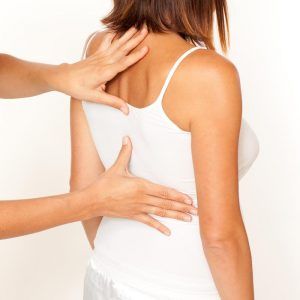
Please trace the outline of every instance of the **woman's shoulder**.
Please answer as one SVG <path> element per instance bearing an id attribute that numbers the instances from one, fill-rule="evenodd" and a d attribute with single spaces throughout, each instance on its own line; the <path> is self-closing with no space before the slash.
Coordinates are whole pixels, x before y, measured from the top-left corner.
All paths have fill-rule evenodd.
<path id="1" fill-rule="evenodd" d="M 201 98 L 206 99 L 210 96 L 224 93 L 224 95 L 240 89 L 240 82 L 238 70 L 234 64 L 228 59 L 222 55 L 218 54 L 216 51 L 204 49 L 200 49 L 192 53 L 186 58 L 177 75 L 175 80 L 179 89 L 184 92 L 188 92 L 192 99 L 196 99 L 196 101 L 200 101 Z M 217 101 L 221 101 L 223 97 L 211 97 Z M 237 97 L 233 98 L 233 102 Z"/>
<path id="2" fill-rule="evenodd" d="M 227 58 L 213 50 L 205 49 L 200 49 L 197 51 L 195 51 L 187 57 L 187 58 L 181 69 L 182 76 L 185 76 L 189 74 L 191 84 L 199 83 L 203 82 L 208 83 L 216 83 L 216 80 L 227 80 L 228 78 L 235 79 L 239 76 L 236 66 Z"/>
<path id="3" fill-rule="evenodd" d="M 234 113 L 239 113 L 241 105 L 241 96 L 239 75 L 237 69 L 233 63 L 225 57 L 212 50 L 200 49 L 190 54 L 183 62 L 174 77 L 170 93 L 172 99 L 172 103 L 173 111 L 178 112 L 178 119 L 185 128 L 190 124 L 192 119 L 197 118 L 205 113 L 211 116 L 216 113 L 216 109 L 220 109 Z"/>
<path id="4" fill-rule="evenodd" d="M 97 51 L 101 45 L 103 45 L 106 39 L 112 39 L 115 35 L 114 33 L 110 32 L 108 31 L 110 30 L 99 30 L 89 35 L 86 41 L 85 50 L 86 55 L 87 57 L 91 55 Z"/>

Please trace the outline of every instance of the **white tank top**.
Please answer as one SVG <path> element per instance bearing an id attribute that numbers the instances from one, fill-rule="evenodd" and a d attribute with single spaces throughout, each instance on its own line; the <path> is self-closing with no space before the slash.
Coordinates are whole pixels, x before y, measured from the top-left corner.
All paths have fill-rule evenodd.
<path id="1" fill-rule="evenodd" d="M 171 229 L 171 236 L 165 236 L 154 229 L 136 221 L 118 218 L 103 217 L 95 241 L 95 247 L 92 260 L 98 269 L 105 272 L 114 279 L 133 286 L 149 293 L 160 290 L 161 299 L 168 299 L 169 295 L 173 293 L 174 297 L 169 299 L 193 299 L 193 294 L 198 300 L 202 294 L 205 300 L 207 296 L 217 297 L 217 293 L 202 247 L 199 231 L 199 218 L 194 216 L 191 223 L 153 216 Z M 203 47 L 198 46 L 187 51 L 177 60 L 168 75 L 160 94 L 154 103 L 144 108 L 137 108 L 129 105 L 130 112 L 128 116 L 113 108 L 99 104 L 82 102 L 96 147 L 104 166 L 108 169 L 115 161 L 120 149 L 123 137 L 127 135 L 132 139 L 133 151 L 129 170 L 135 175 L 147 179 L 156 183 L 172 187 L 191 196 L 197 207 L 197 197 L 191 149 L 191 134 L 181 129 L 168 118 L 162 107 L 162 100 L 174 73 L 181 62 L 191 53 Z M 239 146 L 239 174 L 240 178 L 247 172 L 257 156 L 259 148 L 257 138 L 247 123 L 243 120 L 241 128 Z"/>

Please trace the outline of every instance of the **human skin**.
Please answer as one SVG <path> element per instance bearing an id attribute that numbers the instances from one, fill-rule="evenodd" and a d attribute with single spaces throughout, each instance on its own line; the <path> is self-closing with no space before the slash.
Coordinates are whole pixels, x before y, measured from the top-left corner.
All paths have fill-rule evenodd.
<path id="1" fill-rule="evenodd" d="M 178 201 L 184 203 L 191 203 L 191 199 L 183 193 L 178 192 L 173 189 L 154 184 L 141 178 L 135 177 L 128 173 L 127 171 L 132 149 L 130 141 L 123 145 L 118 158 L 115 163 L 110 169 L 96 177 L 80 190 L 69 194 L 35 199 L 8 201 L 0 201 L 0 239 L 10 238 L 28 234 L 48 229 L 57 226 L 77 221 L 88 220 L 100 216 L 125 217 L 133 218 L 142 212 L 144 202 L 149 200 L 159 209 L 163 209 L 168 201 Z M 154 220 L 146 220 L 148 225 L 160 230 L 168 230 L 159 223 Z M 174 207 L 174 214 L 176 211 L 176 207 Z"/>
<path id="2" fill-rule="evenodd" d="M 254 300 L 252 262 L 248 239 L 240 209 L 238 183 L 238 144 L 242 112 L 242 98 L 238 72 L 233 64 L 222 56 L 211 50 L 199 50 L 194 52 L 183 61 L 174 75 L 163 100 L 163 108 L 167 116 L 180 128 L 191 133 L 192 143 L 192 151 L 197 191 L 200 234 L 204 251 L 214 280 L 222 300 Z M 108 83 L 107 88 L 109 92 L 125 99 L 133 99 L 130 104 L 139 108 L 147 106 L 156 98 L 172 65 L 181 54 L 193 46 L 174 33 L 169 32 L 162 34 L 156 34 L 150 33 L 139 47 L 148 46 L 150 51 L 146 58 Z M 102 39 L 100 34 L 94 38 L 90 46 L 90 51 L 100 43 Z M 98 226 L 99 222 L 91 226 L 91 232 Z M 134 84 L 139 77 L 139 85 Z"/>
<path id="3" fill-rule="evenodd" d="M 141 59 L 147 54 L 148 48 L 143 47 L 137 51 L 130 52 L 140 44 L 147 35 L 147 31 L 144 27 L 139 33 L 135 28 L 131 28 L 121 37 L 114 39 L 115 33 L 111 32 L 107 32 L 101 45 L 92 56 L 87 59 L 71 64 L 64 63 L 59 65 L 51 65 L 25 61 L 6 54 L 0 54 L 0 98 L 8 99 L 29 97 L 52 91 L 59 91 L 76 98 L 97 102 L 109 105 L 119 109 L 126 114 L 128 113 L 128 108 L 125 102 L 118 97 L 106 93 L 105 88 L 105 84 L 119 73 L 134 64 Z"/>
<path id="4" fill-rule="evenodd" d="M 95 176 L 93 183 L 89 182 L 89 186 L 79 191 L 69 194 L 33 199 L 9 201 L 0 201 L 0 239 L 16 237 L 44 230 L 67 223 L 84 220 L 104 215 L 115 216 L 128 216 L 128 210 L 134 205 L 138 206 L 146 199 L 153 197 L 160 201 L 153 204 L 162 209 L 166 201 L 179 201 L 191 203 L 191 198 L 170 188 L 160 186 L 139 178 L 133 177 L 125 172 L 132 148 L 130 143 L 123 146 L 118 160 L 112 169 L 108 170 L 100 176 Z M 99 102 L 119 108 L 125 113 L 129 113 L 127 107 L 121 99 L 106 93 L 103 86 L 99 91 L 98 86 L 104 84 L 119 72 L 143 58 L 147 52 L 147 47 L 134 51 L 128 55 L 147 35 L 147 30 L 138 31 L 132 28 L 120 38 L 114 39 L 115 34 L 111 33 L 105 34 L 103 43 L 92 56 L 82 62 L 71 65 L 64 64 L 59 66 L 53 66 L 22 61 L 8 55 L 0 55 L 0 97 L 7 98 L 27 97 L 53 90 L 58 90 L 72 95 L 81 96 L 87 100 Z M 168 231 L 154 220 L 147 219 L 147 224 L 160 230 Z M 140 212 L 139 207 L 131 211 L 132 217 Z"/>
<path id="5" fill-rule="evenodd" d="M 104 216 L 119 217 L 135 220 L 143 223 L 156 229 L 162 233 L 167 235 L 171 234 L 170 230 L 164 225 L 149 214 L 182 220 L 186 219 L 188 221 L 192 220 L 190 214 L 197 214 L 197 210 L 192 204 L 191 198 L 172 189 L 167 190 L 160 186 L 148 183 L 148 194 L 144 192 L 140 196 L 138 200 L 132 201 L 108 201 L 106 205 L 110 206 L 115 205 L 116 209 L 114 214 L 106 212 Z M 98 177 L 105 173 L 105 169 L 100 159 L 93 141 L 91 133 L 80 101 L 71 99 L 71 126 L 72 156 L 70 186 L 71 192 L 75 192 L 86 187 Z M 83 221 L 83 225 L 88 239 L 92 248 L 94 247 L 94 241 L 98 227 L 102 219 L 101 215 Z M 133 179 L 137 178 L 128 172 L 128 167 L 130 158 L 128 155 L 126 163 L 126 168 L 123 168 L 122 175 Z M 128 189 L 123 191 L 122 197 L 130 199 L 130 195 L 135 188 L 134 186 L 128 185 Z M 142 187 L 147 184 L 147 180 L 143 180 L 141 186 Z M 113 185 L 112 189 L 118 191 L 118 185 Z M 151 192 L 151 188 L 154 190 L 161 191 L 156 193 Z M 129 138 L 128 143 L 128 147 L 132 147 L 131 143 Z M 121 214 L 120 205 L 124 212 Z M 141 192 L 138 187 L 137 193 Z M 113 198 L 119 199 L 115 195 Z"/>

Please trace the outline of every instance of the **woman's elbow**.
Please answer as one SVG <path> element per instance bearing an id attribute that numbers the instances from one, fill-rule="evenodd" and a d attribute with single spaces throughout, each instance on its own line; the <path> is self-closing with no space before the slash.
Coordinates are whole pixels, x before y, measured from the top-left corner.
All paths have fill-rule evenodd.
<path id="1" fill-rule="evenodd" d="M 243 225 L 238 225 L 231 229 L 226 230 L 222 229 L 219 230 L 215 228 L 207 228 L 201 231 L 201 236 L 203 248 L 209 250 L 234 250 L 237 248 L 247 240 L 247 236 Z"/>

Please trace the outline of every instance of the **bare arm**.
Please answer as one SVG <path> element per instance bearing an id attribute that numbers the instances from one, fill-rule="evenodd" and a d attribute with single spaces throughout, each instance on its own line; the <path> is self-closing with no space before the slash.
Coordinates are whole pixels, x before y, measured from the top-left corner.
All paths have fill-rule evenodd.
<path id="1" fill-rule="evenodd" d="M 71 174 L 70 184 L 71 192 L 79 190 L 86 187 L 105 171 L 105 169 L 98 154 L 91 135 L 81 102 L 73 99 L 71 101 L 71 131 L 72 151 Z M 91 246 L 93 247 L 93 242 L 102 217 L 98 217 L 83 221 L 82 223 Z"/>
<path id="2" fill-rule="evenodd" d="M 73 166 L 72 170 L 74 174 L 71 183 L 76 191 L 69 194 L 33 199 L 9 201 L 0 201 L 0 239 L 10 238 L 33 233 L 52 228 L 61 225 L 77 221 L 83 221 L 93 219 L 99 224 L 100 216 L 104 216 L 125 217 L 137 220 L 155 228 L 164 233 L 168 234 L 169 232 L 165 226 L 143 213 L 149 211 L 147 203 L 151 204 L 152 212 L 158 214 L 164 214 L 167 207 L 171 206 L 174 210 L 165 214 L 169 216 L 180 219 L 194 208 L 190 205 L 184 203 L 191 201 L 187 196 L 172 189 L 156 185 L 126 173 L 126 171 L 131 152 L 131 144 L 129 143 L 123 146 L 118 159 L 112 168 L 108 170 L 100 176 L 95 175 L 101 173 L 95 167 L 86 169 L 80 164 L 81 160 Z M 78 187 L 83 187 L 79 192 Z M 92 154 L 88 150 L 86 154 Z M 74 159 L 79 157 L 75 154 Z M 153 207 L 157 208 L 153 212 Z"/>
<path id="3" fill-rule="evenodd" d="M 10 201 L 0 201 L 0 239 L 10 238 L 20 236 L 37 232 L 61 225 L 85 219 L 93 215 L 93 204 L 91 200 L 92 196 L 91 194 L 79 193 L 73 193 L 64 195 L 34 199 Z"/>
<path id="4" fill-rule="evenodd" d="M 254 300 L 251 255 L 247 236 L 241 214 L 239 203 L 238 172 L 238 144 L 242 110 L 240 85 L 238 73 L 232 64 L 217 55 L 207 56 L 204 62 L 205 53 L 199 60 L 201 71 L 197 70 L 192 77 L 194 82 L 189 84 L 191 104 L 193 108 L 190 112 L 190 128 L 192 136 L 192 149 L 197 187 L 200 227 L 201 236 L 204 249 L 211 271 L 222 300 Z"/>
<path id="5" fill-rule="evenodd" d="M 34 96 L 43 93 L 53 90 L 50 83 L 47 81 L 51 78 L 59 74 L 59 67 L 57 66 L 37 63 L 25 61 L 9 55 L 5 54 L 0 54 L 0 98 L 17 98 Z"/>
<path id="6" fill-rule="evenodd" d="M 130 52 L 147 36 L 147 31 L 143 30 L 137 34 L 137 30 L 132 28 L 119 39 L 113 40 L 115 33 L 107 33 L 104 38 L 104 42 L 88 59 L 72 64 L 50 65 L 25 61 L 9 55 L 4 54 L 0 54 L 0 98 L 20 98 L 33 96 L 55 90 L 65 93 L 79 99 L 84 99 L 88 101 L 100 102 L 121 109 L 124 113 L 128 113 L 128 109 L 126 103 L 117 97 L 112 96 L 106 93 L 103 86 L 120 72 L 132 65 L 144 57 L 148 50 L 145 46 L 141 50 Z"/>
<path id="7" fill-rule="evenodd" d="M 196 110 L 191 121 L 192 144 L 199 203 L 199 212 L 201 235 L 205 253 L 222 300 L 250 300 L 254 299 L 253 290 L 252 267 L 250 250 L 246 233 L 242 218 L 239 204 L 238 181 L 238 143 L 241 118 L 241 98 L 239 81 L 237 73 L 231 65 L 226 63 L 211 73 L 212 77 L 206 82 L 205 99 L 200 99 Z"/>

